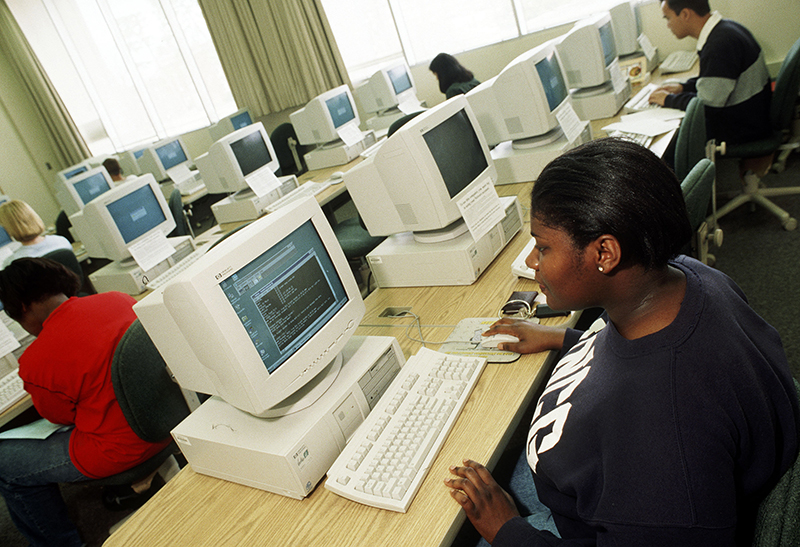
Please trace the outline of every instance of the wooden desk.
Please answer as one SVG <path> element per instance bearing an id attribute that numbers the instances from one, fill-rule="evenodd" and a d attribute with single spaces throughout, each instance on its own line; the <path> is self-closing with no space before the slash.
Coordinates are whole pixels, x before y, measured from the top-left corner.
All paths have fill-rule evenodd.
<path id="1" fill-rule="evenodd" d="M 450 544 L 466 516 L 451 498 L 442 480 L 449 475 L 447 468 L 467 456 L 494 466 L 547 372 L 553 356 L 544 353 L 524 356 L 514 363 L 488 365 L 407 513 L 403 514 L 373 508 L 347 500 L 329 492 L 320 484 L 310 496 L 300 501 L 199 474 L 187 466 L 107 540 L 106 546 L 198 545 L 303 545 L 410 545 L 429 546 Z M 411 319 L 380 318 L 379 314 L 387 306 L 409 306 L 421 319 L 424 338 L 442 342 L 457 322 L 465 317 L 494 316 L 513 290 L 530 290 L 536 287 L 535 281 L 513 277 L 509 266 L 529 239 L 527 224 L 473 286 L 378 289 L 366 299 L 367 312 L 356 334 L 373 335 L 396 335 L 406 356 L 416 353 L 422 345 L 405 337 L 404 331 Z M 516 184 L 497 188 L 504 195 L 520 195 L 527 206 L 530 184 Z"/>

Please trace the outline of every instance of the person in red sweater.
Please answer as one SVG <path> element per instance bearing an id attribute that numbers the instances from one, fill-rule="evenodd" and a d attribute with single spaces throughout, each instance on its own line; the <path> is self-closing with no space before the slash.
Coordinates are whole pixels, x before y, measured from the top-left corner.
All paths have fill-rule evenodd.
<path id="1" fill-rule="evenodd" d="M 143 441 L 133 431 L 124 416 L 116 399 L 111 380 L 111 364 L 117 344 L 136 317 L 132 309 L 135 300 L 128 295 L 112 292 L 79 298 L 75 297 L 79 287 L 78 277 L 65 267 L 51 260 L 38 258 L 23 258 L 13 262 L 0 273 L 0 298 L 8 315 L 36 338 L 20 357 L 19 373 L 36 409 L 43 418 L 66 427 L 45 439 L 9 439 L 0 441 L 0 493 L 5 498 L 12 521 L 32 545 L 83 545 L 77 530 L 70 520 L 57 483 L 82 481 L 110 476 L 131 468 L 157 454 L 168 442 L 156 444 Z"/>

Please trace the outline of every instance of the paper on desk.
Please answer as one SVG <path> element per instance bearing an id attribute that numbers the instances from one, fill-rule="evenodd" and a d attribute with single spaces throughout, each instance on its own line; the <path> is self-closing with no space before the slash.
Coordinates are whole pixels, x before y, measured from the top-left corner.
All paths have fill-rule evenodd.
<path id="1" fill-rule="evenodd" d="M 652 44 L 648 37 L 643 33 L 639 35 L 637 40 L 641 47 L 644 53 L 648 60 L 651 60 L 655 58 L 657 52 L 655 47 Z"/>
<path id="2" fill-rule="evenodd" d="M 262 197 L 273 191 L 281 186 L 281 182 L 275 174 L 269 169 L 262 169 L 257 176 L 251 176 L 245 177 L 245 181 L 258 197 Z"/>
<path id="3" fill-rule="evenodd" d="M 487 178 L 484 182 L 465 195 L 457 204 L 461 213 L 474 240 L 477 241 L 485 235 L 504 218 L 505 214 L 500 200 L 491 180 Z"/>
<path id="4" fill-rule="evenodd" d="M 615 94 L 621 93 L 627 86 L 627 72 L 622 70 L 619 64 L 619 60 L 615 59 L 609 67 L 613 89 Z"/>
<path id="5" fill-rule="evenodd" d="M 149 271 L 161 262 L 165 260 L 175 253 L 175 248 L 169 243 L 165 234 L 159 230 L 148 235 L 140 241 L 128 247 L 128 249 L 136 262 L 144 272 Z"/>
<path id="6" fill-rule="evenodd" d="M 562 106 L 556 110 L 555 115 L 568 142 L 572 142 L 578 137 L 585 127 L 585 123 L 580 120 L 570 102 L 569 101 L 565 101 Z"/>
<path id="7" fill-rule="evenodd" d="M 5 322 L 0 322 L 0 357 L 4 356 L 10 353 L 14 350 L 20 347 L 20 345 L 14 333 L 6 326 Z"/>
<path id="8" fill-rule="evenodd" d="M 54 424 L 43 418 L 29 424 L 5 431 L 0 434 L 0 439 L 45 439 L 62 429 L 67 430 L 73 426 L 66 426 L 58 424 Z"/>
<path id="9" fill-rule="evenodd" d="M 625 122 L 643 120 L 679 120 L 685 117 L 685 112 L 678 109 L 661 107 L 657 108 L 652 108 L 637 112 L 620 116 L 620 121 Z"/>
<path id="10" fill-rule="evenodd" d="M 352 146 L 360 142 L 364 137 L 362 133 L 358 127 L 354 125 L 350 124 L 336 131 L 340 139 L 348 146 Z"/>
<path id="11" fill-rule="evenodd" d="M 421 102 L 414 97 L 403 100 L 398 106 L 398 109 L 404 114 L 410 114 L 422 110 Z"/>
<path id="12" fill-rule="evenodd" d="M 616 131 L 620 131 L 654 137 L 670 131 L 677 128 L 680 124 L 680 120 L 639 119 L 639 120 L 613 123 L 602 128 L 605 132 Z"/>

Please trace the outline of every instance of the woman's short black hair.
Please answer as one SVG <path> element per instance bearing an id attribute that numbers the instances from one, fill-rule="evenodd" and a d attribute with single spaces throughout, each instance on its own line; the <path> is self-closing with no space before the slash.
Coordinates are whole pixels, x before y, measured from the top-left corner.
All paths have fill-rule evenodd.
<path id="1" fill-rule="evenodd" d="M 21 320 L 24 308 L 29 308 L 33 303 L 41 301 L 51 296 L 62 294 L 71 297 L 76 295 L 80 287 L 80 279 L 75 273 L 59 263 L 45 258 L 20 258 L 12 262 L 0 272 L 0 299 L 9 317 L 17 321 Z"/>
<path id="2" fill-rule="evenodd" d="M 617 237 L 622 249 L 621 265 L 640 265 L 648 269 L 665 267 L 670 259 L 677 255 L 691 237 L 692 231 L 679 181 L 663 161 L 645 147 L 623 140 L 610 138 L 590 142 L 565 153 L 547 165 L 533 186 L 531 201 L 531 217 L 548 226 L 565 231 L 572 239 L 577 249 L 583 248 L 603 234 L 609 234 Z"/>
<path id="3" fill-rule="evenodd" d="M 454 83 L 459 83 L 468 82 L 474 78 L 473 73 L 460 64 L 456 58 L 449 54 L 445 53 L 440 53 L 434 57 L 429 66 L 429 70 L 437 75 L 439 83 L 439 88 L 442 93 L 446 93 L 447 89 Z"/>

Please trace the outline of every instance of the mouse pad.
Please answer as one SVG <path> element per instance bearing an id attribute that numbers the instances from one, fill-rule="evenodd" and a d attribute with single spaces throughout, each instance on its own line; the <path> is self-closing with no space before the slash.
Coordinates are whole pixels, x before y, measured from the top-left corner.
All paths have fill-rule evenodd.
<path id="1" fill-rule="evenodd" d="M 449 354 L 479 357 L 486 358 L 489 363 L 507 363 L 516 361 L 521 355 L 514 352 L 480 347 L 481 333 L 489 328 L 498 318 L 493 318 L 467 318 L 459 322 L 448 338 L 440 347 L 438 351 Z"/>

